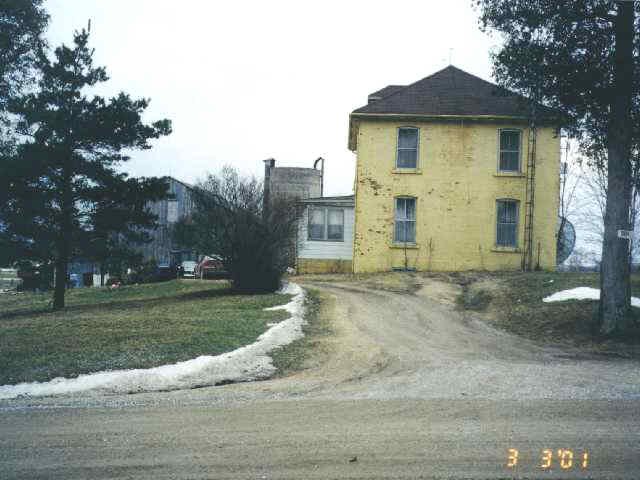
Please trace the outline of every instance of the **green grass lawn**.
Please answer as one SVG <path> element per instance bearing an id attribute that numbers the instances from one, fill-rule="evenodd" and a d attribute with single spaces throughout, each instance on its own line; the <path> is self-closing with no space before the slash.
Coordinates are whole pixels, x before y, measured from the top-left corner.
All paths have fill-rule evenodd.
<path id="1" fill-rule="evenodd" d="M 511 332 L 543 343 L 554 344 L 568 343 L 577 346 L 587 347 L 602 352 L 607 351 L 624 355 L 637 356 L 640 352 L 640 309 L 632 308 L 632 315 L 638 327 L 622 338 L 606 339 L 599 336 L 597 323 L 598 301 L 579 300 L 545 303 L 541 299 L 562 290 L 583 286 L 599 288 L 599 273 L 549 272 L 503 272 L 501 273 L 478 273 L 458 274 L 457 279 L 463 286 L 463 292 L 459 300 L 460 306 L 465 309 L 484 312 L 492 324 Z M 633 274 L 632 279 L 632 295 L 640 297 L 640 275 Z"/>
<path id="2" fill-rule="evenodd" d="M 127 286 L 112 290 L 105 288 L 74 289 L 67 293 L 67 308 L 60 312 L 50 312 L 51 294 L 26 293 L 18 295 L 0 295 L 0 384 L 13 384 L 26 381 L 45 381 L 59 376 L 74 377 L 79 374 L 114 369 L 147 368 L 189 359 L 206 354 L 214 355 L 226 352 L 253 342 L 268 328 L 267 323 L 284 320 L 289 315 L 283 311 L 266 312 L 264 308 L 287 303 L 291 296 L 278 294 L 258 295 L 242 295 L 232 292 L 227 283 L 195 280 L 182 280 L 153 284 Z"/>

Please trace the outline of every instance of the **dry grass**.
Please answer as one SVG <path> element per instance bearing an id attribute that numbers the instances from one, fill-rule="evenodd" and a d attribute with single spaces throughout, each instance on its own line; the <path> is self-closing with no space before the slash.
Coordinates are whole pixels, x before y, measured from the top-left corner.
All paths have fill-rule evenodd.
<path id="1" fill-rule="evenodd" d="M 422 285 L 421 274 L 413 272 L 384 272 L 382 273 L 354 274 L 310 274 L 293 277 L 294 281 L 322 283 L 320 282 L 356 283 L 372 288 L 400 293 L 412 293 L 418 290 Z"/>
<path id="2" fill-rule="evenodd" d="M 307 295 L 306 300 L 306 324 L 302 327 L 305 336 L 287 345 L 277 349 L 270 353 L 274 365 L 277 369 L 277 376 L 285 376 L 309 367 L 327 352 L 322 351 L 323 340 L 332 333 L 331 320 L 326 314 L 326 302 L 330 301 L 327 295 L 312 288 L 306 288 Z"/>
<path id="3" fill-rule="evenodd" d="M 226 282 L 182 280 L 154 284 L 127 286 L 115 290 L 90 288 L 71 290 L 67 296 L 68 308 L 59 312 L 50 312 L 50 294 L 25 293 L 18 295 L 0 295 L 0 384 L 11 384 L 26 381 L 46 381 L 58 376 L 74 377 L 79 374 L 114 369 L 147 368 L 189 359 L 205 354 L 221 354 L 252 342 L 268 328 L 266 323 L 283 320 L 288 315 L 283 311 L 265 312 L 263 308 L 287 303 L 289 296 L 276 294 L 264 295 L 242 295 L 233 293 Z"/>
<path id="4" fill-rule="evenodd" d="M 583 286 L 599 288 L 599 278 L 597 273 L 542 272 L 502 272 L 500 273 L 470 273 L 458 274 L 453 277 L 463 288 L 459 301 L 460 308 L 482 312 L 482 316 L 493 325 L 510 332 L 546 344 L 565 344 L 604 353 L 613 353 L 625 356 L 636 356 L 640 354 L 640 326 L 621 338 L 603 338 L 599 336 L 597 323 L 598 305 L 596 301 L 581 300 L 547 303 L 542 302 L 543 298 L 558 291 Z M 632 293 L 640 296 L 640 276 L 633 275 L 632 280 Z M 631 311 L 636 321 L 640 321 L 640 313 L 637 308 Z"/>

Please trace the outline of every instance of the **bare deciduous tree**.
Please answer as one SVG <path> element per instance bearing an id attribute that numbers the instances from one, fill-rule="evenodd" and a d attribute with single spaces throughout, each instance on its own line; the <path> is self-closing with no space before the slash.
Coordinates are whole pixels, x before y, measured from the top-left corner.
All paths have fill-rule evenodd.
<path id="1" fill-rule="evenodd" d="M 218 256 L 229 273 L 234 289 L 243 292 L 272 292 L 279 288 L 281 277 L 288 267 L 290 246 L 296 232 L 298 216 L 294 201 L 281 198 L 273 198 L 267 206 L 263 206 L 263 184 L 254 177 L 242 177 L 232 167 L 224 167 L 219 175 L 210 175 L 197 186 L 193 195 L 195 210 L 192 216 L 175 225 L 174 235 L 180 243 L 207 254 Z"/>
<path id="2" fill-rule="evenodd" d="M 565 157 L 561 165 L 559 202 L 559 222 L 557 240 L 557 255 L 559 256 L 564 249 L 568 248 L 564 243 L 566 239 L 565 230 L 570 217 L 574 217 L 576 213 L 576 193 L 581 185 L 582 173 L 578 165 L 569 161 L 569 153 L 571 149 L 571 142 L 566 138 L 563 148 Z"/>
<path id="3" fill-rule="evenodd" d="M 582 163 L 582 180 L 580 188 L 577 194 L 579 198 L 579 205 L 577 217 L 586 242 L 596 248 L 602 248 L 604 232 L 604 220 L 606 212 L 607 184 L 607 167 L 605 162 L 590 161 Z M 637 228 L 640 221 L 640 163 L 635 160 L 632 164 L 632 187 L 630 191 L 630 204 L 629 223 L 632 229 L 632 233 L 629 252 L 629 262 L 633 263 L 640 250 L 640 236 Z"/>

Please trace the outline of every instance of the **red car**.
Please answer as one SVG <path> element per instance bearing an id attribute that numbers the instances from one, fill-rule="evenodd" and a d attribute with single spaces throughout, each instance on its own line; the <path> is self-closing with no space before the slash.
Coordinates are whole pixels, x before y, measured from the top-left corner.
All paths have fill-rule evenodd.
<path id="1" fill-rule="evenodd" d="M 229 275 L 225 269 L 220 257 L 216 256 L 205 256 L 198 264 L 194 270 L 196 278 L 206 279 L 215 278 L 225 278 Z"/>

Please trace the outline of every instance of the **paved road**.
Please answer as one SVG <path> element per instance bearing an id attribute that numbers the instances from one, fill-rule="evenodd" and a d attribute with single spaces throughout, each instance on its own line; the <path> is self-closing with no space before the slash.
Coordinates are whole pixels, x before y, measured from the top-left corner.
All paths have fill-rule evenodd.
<path id="1" fill-rule="evenodd" d="M 330 320 L 334 333 L 320 342 L 318 355 L 303 372 L 290 377 L 263 382 L 173 392 L 119 396 L 98 395 L 0 402 L 0 478 L 479 478 L 637 478 L 640 474 L 640 375 L 637 363 L 627 361 L 577 360 L 574 352 L 544 349 L 493 329 L 453 308 L 454 287 L 426 279 L 422 288 L 414 294 L 398 293 L 346 284 L 318 284 L 329 300 L 323 314 Z M 517 469 L 506 468 L 508 448 L 519 449 Z M 544 449 L 553 450 L 551 469 L 542 470 Z M 575 458 L 564 452 L 564 470 L 558 460 L 558 449 L 571 450 Z M 589 452 L 588 467 L 582 469 L 582 454 Z"/>

